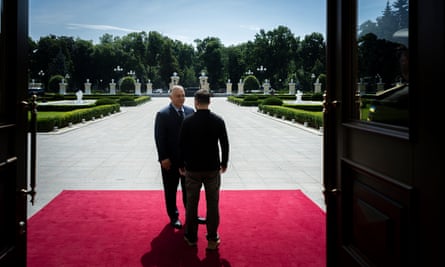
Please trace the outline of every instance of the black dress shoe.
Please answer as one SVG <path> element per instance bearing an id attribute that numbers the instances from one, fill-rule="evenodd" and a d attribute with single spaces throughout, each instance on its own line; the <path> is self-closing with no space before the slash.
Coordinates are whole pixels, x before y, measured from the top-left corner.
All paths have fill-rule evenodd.
<path id="1" fill-rule="evenodd" d="M 197 220 L 198 224 L 206 224 L 207 222 L 206 218 L 201 217 L 197 217 Z"/>
<path id="2" fill-rule="evenodd" d="M 171 226 L 177 229 L 181 229 L 182 228 L 182 224 L 180 220 L 178 219 L 174 220 L 172 220 L 170 224 Z"/>

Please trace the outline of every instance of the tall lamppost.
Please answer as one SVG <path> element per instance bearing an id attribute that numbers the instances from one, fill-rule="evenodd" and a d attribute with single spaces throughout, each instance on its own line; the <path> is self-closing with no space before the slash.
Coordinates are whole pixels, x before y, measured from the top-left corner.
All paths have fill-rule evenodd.
<path id="1" fill-rule="evenodd" d="M 260 73 L 262 77 L 260 78 L 264 78 L 263 75 L 267 70 L 267 68 L 262 65 L 259 67 L 258 66 L 256 70 Z M 261 83 L 261 86 L 264 90 L 263 86 L 264 87 L 263 83 Z M 267 81 L 266 79 L 264 83 L 268 82 Z"/>
<path id="2" fill-rule="evenodd" d="M 257 72 L 258 71 L 262 73 L 266 71 L 268 69 L 262 65 L 261 66 L 257 68 Z"/>
<path id="3" fill-rule="evenodd" d="M 244 73 L 247 75 L 252 75 L 253 73 L 250 69 L 246 72 Z"/>
<path id="4" fill-rule="evenodd" d="M 135 74 L 136 74 L 135 71 L 131 70 L 126 73 L 134 78 Z"/>
<path id="5" fill-rule="evenodd" d="M 114 72 L 117 73 L 117 82 L 118 86 L 117 86 L 119 90 L 119 78 L 120 74 L 119 73 L 123 71 L 123 68 L 122 67 L 118 65 L 118 67 L 117 65 L 114 69 Z"/>
<path id="6" fill-rule="evenodd" d="M 118 73 L 117 74 L 117 78 L 119 78 L 119 73 L 123 71 L 123 68 L 122 67 L 118 65 L 118 67 L 117 65 L 114 69 L 114 72 Z"/>
<path id="7" fill-rule="evenodd" d="M 262 76 L 267 70 L 267 68 L 262 65 L 256 69 Z"/>
<path id="8" fill-rule="evenodd" d="M 40 84 L 40 85 L 43 89 L 45 87 L 44 84 L 43 77 L 45 74 L 43 70 L 40 70 L 38 73 Z"/>
<path id="9" fill-rule="evenodd" d="M 267 68 L 262 65 L 261 66 L 257 68 L 257 70 L 262 76 L 267 70 Z"/>
<path id="10" fill-rule="evenodd" d="M 43 70 L 40 70 L 38 73 L 39 76 L 43 77 L 45 74 Z"/>

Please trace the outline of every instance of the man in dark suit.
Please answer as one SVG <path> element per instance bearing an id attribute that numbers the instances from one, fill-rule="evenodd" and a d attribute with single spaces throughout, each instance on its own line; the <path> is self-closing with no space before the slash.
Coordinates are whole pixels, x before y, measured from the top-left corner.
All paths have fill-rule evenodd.
<path id="1" fill-rule="evenodd" d="M 185 91 L 182 86 L 176 85 L 170 91 L 170 104 L 162 109 L 156 114 L 155 125 L 155 138 L 158 154 L 158 159 L 161 166 L 162 178 L 164 190 L 167 213 L 170 219 L 170 224 L 174 227 L 178 229 L 182 228 L 182 224 L 179 218 L 179 212 L 176 203 L 176 198 L 179 182 L 181 182 L 182 193 L 184 208 L 186 204 L 185 178 L 179 173 L 179 132 L 183 118 L 188 115 L 194 113 L 194 109 L 184 105 L 185 99 Z"/>

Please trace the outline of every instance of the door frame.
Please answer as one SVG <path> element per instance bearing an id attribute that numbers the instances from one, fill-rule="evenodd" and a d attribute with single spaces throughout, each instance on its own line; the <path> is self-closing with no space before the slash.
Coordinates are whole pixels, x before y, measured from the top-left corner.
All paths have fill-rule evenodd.
<path id="1" fill-rule="evenodd" d="M 444 224 L 445 196 L 442 192 L 445 185 L 443 156 L 445 146 L 442 140 L 445 132 L 439 125 L 445 114 L 443 109 L 445 66 L 444 45 L 445 19 L 445 2 L 435 0 L 409 1 L 410 15 L 410 45 L 410 123 L 408 131 L 379 127 L 369 124 L 351 121 L 355 103 L 353 73 L 355 67 L 353 59 L 356 25 L 354 16 L 358 0 L 328 0 L 327 5 L 327 90 L 324 103 L 325 110 L 324 117 L 325 124 L 323 142 L 324 148 L 323 179 L 327 216 L 327 266 L 358 266 L 357 261 L 341 262 L 342 239 L 344 234 L 338 226 L 350 222 L 344 221 L 343 209 L 346 201 L 350 196 L 340 190 L 351 185 L 349 170 L 356 168 L 354 162 L 345 160 L 345 156 L 352 152 L 345 145 L 345 139 L 358 133 L 362 135 L 367 134 L 376 136 L 384 143 L 375 143 L 380 151 L 386 148 L 389 152 L 395 146 L 401 147 L 409 153 L 408 160 L 398 161 L 408 163 L 401 170 L 406 178 L 402 184 L 392 183 L 405 191 L 396 197 L 407 200 L 401 201 L 403 209 L 408 209 L 408 216 L 403 219 L 407 222 L 408 231 L 404 230 L 401 236 L 403 252 L 399 260 L 407 266 L 441 266 L 445 264 L 440 247 L 434 244 L 441 244 L 445 237 L 443 225 Z M 382 173 L 371 171 L 365 175 L 383 177 Z M 367 157 L 362 157 L 361 161 L 366 161 Z"/>
<path id="2" fill-rule="evenodd" d="M 6 226 L 6 231 L 11 231 L 12 244 L 8 244 L 9 248 L 2 252 L 0 256 L 0 264 L 10 266 L 26 266 L 27 228 L 27 194 L 22 192 L 27 190 L 27 178 L 28 168 L 27 164 L 28 136 L 28 112 L 23 102 L 27 100 L 28 74 L 28 0 L 2 0 L 0 43 L 1 42 L 0 82 L 2 102 L 2 109 L 0 113 L 0 123 L 9 132 L 5 137 L 8 147 L 4 152 L 2 161 L 6 164 L 13 161 L 12 177 L 0 177 L 6 179 L 13 179 L 14 188 L 7 188 L 5 194 L 10 196 L 6 205 L 9 211 Z"/>

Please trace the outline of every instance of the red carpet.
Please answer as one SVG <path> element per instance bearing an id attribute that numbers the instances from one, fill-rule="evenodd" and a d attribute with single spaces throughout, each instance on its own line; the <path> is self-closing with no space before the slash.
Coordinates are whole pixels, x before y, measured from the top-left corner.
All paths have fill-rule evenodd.
<path id="1" fill-rule="evenodd" d="M 205 226 L 200 226 L 198 246 L 194 248 L 188 247 L 183 240 L 183 231 L 171 228 L 168 224 L 162 191 L 64 191 L 40 211 L 30 218 L 28 226 L 28 267 L 93 266 L 117 266 L 121 267 L 144 266 L 188 266 L 192 267 L 211 266 L 287 266 L 302 266 L 306 267 L 326 265 L 325 248 L 325 213 L 300 191 L 296 190 L 254 191 L 222 191 L 220 203 L 221 221 L 219 230 L 222 242 L 218 251 L 206 253 Z M 205 216 L 204 194 L 201 198 L 200 215 Z M 183 221 L 185 213 L 181 207 L 181 216 Z"/>

